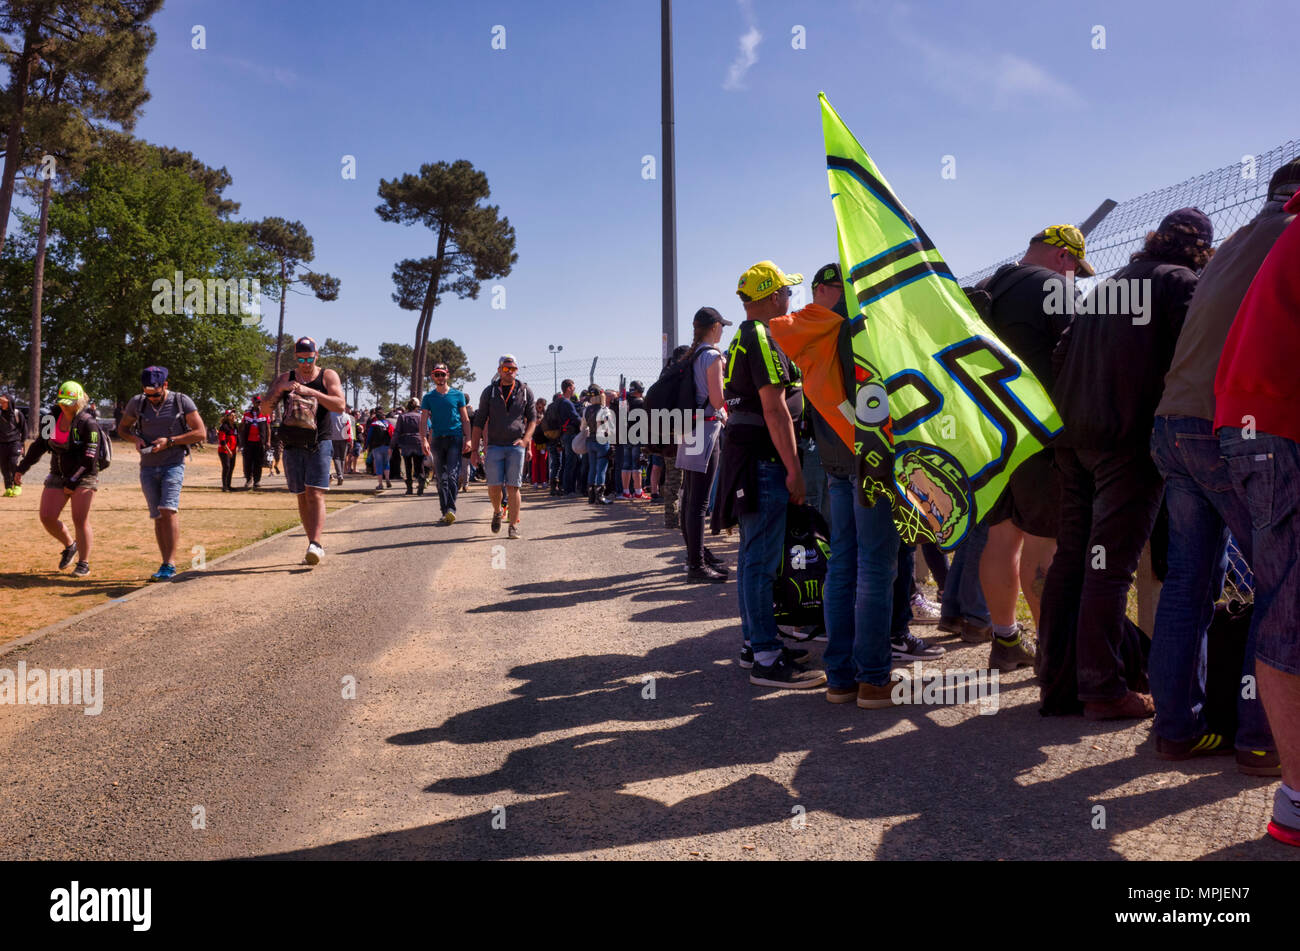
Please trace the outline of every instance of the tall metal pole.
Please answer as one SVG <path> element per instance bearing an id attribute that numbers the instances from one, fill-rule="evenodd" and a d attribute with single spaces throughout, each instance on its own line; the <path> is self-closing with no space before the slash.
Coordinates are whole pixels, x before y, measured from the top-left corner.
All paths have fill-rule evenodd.
<path id="1" fill-rule="evenodd" d="M 661 160 L 663 233 L 662 237 L 663 301 L 663 359 L 665 363 L 677 344 L 677 303 L 675 193 L 675 171 L 671 0 L 661 0 L 661 21 L 662 153 Z"/>

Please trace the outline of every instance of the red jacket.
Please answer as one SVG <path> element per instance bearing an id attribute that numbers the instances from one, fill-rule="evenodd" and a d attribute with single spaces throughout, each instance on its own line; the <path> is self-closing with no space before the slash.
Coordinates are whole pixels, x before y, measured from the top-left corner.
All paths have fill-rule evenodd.
<path id="1" fill-rule="evenodd" d="M 1295 219 L 1277 239 L 1245 295 L 1227 337 L 1219 363 L 1214 388 L 1216 397 L 1215 428 L 1226 426 L 1247 428 L 1300 442 L 1300 338 L 1300 218 Z M 1295 194 L 1285 206 L 1287 212 L 1300 213 L 1300 193 Z"/>

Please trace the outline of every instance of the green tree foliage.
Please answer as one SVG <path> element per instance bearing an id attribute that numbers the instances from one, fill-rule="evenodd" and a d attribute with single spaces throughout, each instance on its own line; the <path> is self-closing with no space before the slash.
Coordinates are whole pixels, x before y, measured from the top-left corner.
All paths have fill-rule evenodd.
<path id="1" fill-rule="evenodd" d="M 391 181 L 381 179 L 378 194 L 384 202 L 375 209 L 381 220 L 409 225 L 422 224 L 436 235 L 434 255 L 398 262 L 393 274 L 395 289 L 393 299 L 401 308 L 420 312 L 412 350 L 419 356 L 410 369 L 410 392 L 417 395 L 425 382 L 427 351 L 433 312 L 444 293 L 451 292 L 462 298 L 477 299 L 482 281 L 508 275 L 517 259 L 515 231 L 507 219 L 499 216 L 499 207 L 481 204 L 491 195 L 486 175 L 465 160 L 422 164 L 418 175 L 408 173 Z"/>
<path id="2" fill-rule="evenodd" d="M 279 322 L 276 343 L 274 370 L 276 375 L 280 374 L 285 340 L 284 327 L 286 298 L 295 283 L 304 283 L 321 301 L 332 301 L 338 298 L 340 286 L 339 280 L 327 274 L 298 269 L 314 260 L 314 242 L 301 221 L 290 221 L 277 217 L 268 217 L 253 226 L 254 239 L 259 247 L 276 258 L 279 266 L 278 276 L 269 289 L 269 295 L 280 304 Z"/>
<path id="3" fill-rule="evenodd" d="M 468 360 L 464 351 L 451 338 L 442 338 L 428 343 L 425 364 L 428 369 L 438 363 L 447 364 L 449 385 L 460 389 L 476 380 L 476 375 L 468 366 Z"/>
<path id="4" fill-rule="evenodd" d="M 4 245 L 18 170 L 38 158 L 32 151 L 56 141 L 70 144 L 78 136 L 91 136 L 97 123 L 108 122 L 129 130 L 148 96 L 144 86 L 146 59 L 157 39 L 148 22 L 161 6 L 163 0 L 0 0 L 0 58 L 8 68 L 8 84 L 0 100 L 0 118 L 5 128 L 3 173 L 0 177 L 0 251 Z"/>
<path id="5" fill-rule="evenodd" d="M 164 168 L 158 157 L 146 164 L 92 162 L 65 191 L 55 196 L 50 209 L 51 233 L 44 327 L 52 378 L 80 380 L 94 398 L 122 402 L 139 391 L 139 371 L 148 364 L 168 366 L 174 387 L 191 395 L 207 417 L 224 405 L 243 405 L 261 380 L 265 336 L 257 326 L 244 326 L 239 313 L 186 313 L 187 297 L 180 312 L 155 314 L 155 309 L 175 309 L 172 295 L 160 292 L 155 281 L 173 282 L 177 270 L 186 278 L 225 280 L 269 276 L 274 262 L 255 245 L 249 224 L 222 220 L 208 201 L 206 188 L 179 167 Z"/>
<path id="6" fill-rule="evenodd" d="M 401 392 L 409 378 L 414 351 L 410 345 L 386 342 L 379 345 L 379 356 L 371 364 L 368 383 L 378 402 L 389 408 L 397 406 Z"/>

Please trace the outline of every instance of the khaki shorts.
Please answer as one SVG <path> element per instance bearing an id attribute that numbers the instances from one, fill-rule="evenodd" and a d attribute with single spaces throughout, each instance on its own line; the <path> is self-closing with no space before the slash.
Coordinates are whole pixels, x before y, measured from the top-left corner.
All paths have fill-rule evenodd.
<path id="1" fill-rule="evenodd" d="M 43 484 L 45 488 L 63 489 L 64 485 L 64 477 L 51 473 L 45 479 Z M 92 474 L 83 477 L 80 481 L 78 488 L 88 488 L 93 491 L 98 489 L 98 481 L 97 474 Z"/>

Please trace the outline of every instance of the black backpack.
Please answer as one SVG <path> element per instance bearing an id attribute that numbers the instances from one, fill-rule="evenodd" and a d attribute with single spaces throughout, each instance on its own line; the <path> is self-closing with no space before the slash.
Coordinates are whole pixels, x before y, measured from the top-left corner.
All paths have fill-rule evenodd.
<path id="1" fill-rule="evenodd" d="M 684 440 L 689 430 L 690 414 L 701 408 L 696 397 L 694 377 L 694 361 L 703 353 L 709 350 L 717 351 L 716 347 L 709 346 L 698 348 L 684 357 L 665 366 L 656 382 L 649 387 L 644 396 L 645 409 L 649 413 L 665 410 L 674 411 L 689 422 L 685 429 L 674 424 L 671 431 L 672 443 L 676 444 Z"/>
<path id="2" fill-rule="evenodd" d="M 543 416 L 541 428 L 545 436 L 549 439 L 555 439 L 559 437 L 562 424 L 560 417 L 560 402 L 557 398 L 548 406 Z"/>
<path id="3" fill-rule="evenodd" d="M 828 540 L 829 530 L 824 518 L 814 507 L 805 504 L 787 507 L 785 538 L 779 573 L 774 585 L 774 615 L 777 624 L 800 627 L 823 623 L 822 599 L 830 552 Z"/>

